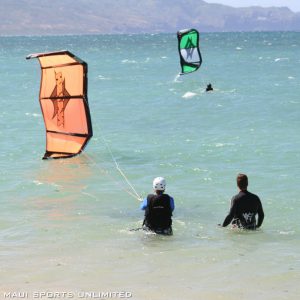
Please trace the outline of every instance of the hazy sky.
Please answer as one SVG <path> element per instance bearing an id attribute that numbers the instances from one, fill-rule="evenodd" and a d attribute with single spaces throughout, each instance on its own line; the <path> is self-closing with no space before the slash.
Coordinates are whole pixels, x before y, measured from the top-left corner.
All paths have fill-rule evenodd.
<path id="1" fill-rule="evenodd" d="M 210 3 L 218 3 L 232 6 L 236 7 L 255 6 L 253 5 L 266 7 L 275 6 L 286 6 L 290 8 L 292 10 L 296 12 L 300 12 L 300 0 L 203 0 Z"/>

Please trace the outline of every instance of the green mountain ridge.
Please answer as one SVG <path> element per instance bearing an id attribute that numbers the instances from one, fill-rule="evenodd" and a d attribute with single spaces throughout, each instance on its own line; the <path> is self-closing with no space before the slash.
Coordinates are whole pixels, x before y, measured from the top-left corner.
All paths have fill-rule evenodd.
<path id="1" fill-rule="evenodd" d="M 200 0 L 70 0 L 0 0 L 1 7 L 0 14 L 0 35 L 28 35 L 93 34 L 136 33 L 152 33 L 173 32 L 181 29 L 194 27 L 203 32 L 242 31 L 300 31 L 300 13 L 295 13 L 285 7 L 277 7 L 263 8 L 259 7 L 235 8 L 219 4 L 210 4 Z"/>

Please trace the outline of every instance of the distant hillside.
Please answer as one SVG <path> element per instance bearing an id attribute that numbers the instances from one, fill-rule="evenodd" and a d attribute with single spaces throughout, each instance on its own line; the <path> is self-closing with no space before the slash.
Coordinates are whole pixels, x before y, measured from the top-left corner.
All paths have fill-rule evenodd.
<path id="1" fill-rule="evenodd" d="M 200 0 L 48 0 L 0 0 L 0 35 L 33 35 L 56 34 L 90 34 L 119 33 L 174 32 L 180 29 L 194 27 L 202 31 L 285 31 L 289 30 L 300 31 L 300 13 L 295 13 L 285 7 L 279 8 L 263 8 L 259 7 L 235 8 L 218 4 L 210 4 Z"/>

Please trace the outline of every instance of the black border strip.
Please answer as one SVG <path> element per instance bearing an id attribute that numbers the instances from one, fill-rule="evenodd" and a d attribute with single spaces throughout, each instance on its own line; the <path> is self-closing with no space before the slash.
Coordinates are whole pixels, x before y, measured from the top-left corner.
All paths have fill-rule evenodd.
<path id="1" fill-rule="evenodd" d="M 40 100 L 49 100 L 64 99 L 75 99 L 84 100 L 83 98 L 85 97 L 82 95 L 78 95 L 76 96 L 67 96 L 51 97 L 41 97 Z"/>
<path id="2" fill-rule="evenodd" d="M 81 137 L 89 137 L 89 134 L 72 133 L 65 132 L 61 132 L 50 130 L 46 130 L 47 133 L 52 133 L 57 134 L 70 136 Z"/>
<path id="3" fill-rule="evenodd" d="M 42 159 L 44 160 L 47 159 L 51 158 L 54 159 L 61 159 L 68 158 L 76 156 L 83 151 L 81 149 L 79 153 L 74 153 L 76 154 L 72 153 L 64 152 L 60 152 L 46 151 Z M 52 154 L 64 155 L 65 156 L 55 157 L 51 157 Z"/>

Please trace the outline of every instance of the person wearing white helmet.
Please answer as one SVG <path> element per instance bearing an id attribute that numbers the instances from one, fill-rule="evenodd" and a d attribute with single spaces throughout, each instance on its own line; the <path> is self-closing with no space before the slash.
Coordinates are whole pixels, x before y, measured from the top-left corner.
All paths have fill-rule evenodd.
<path id="1" fill-rule="evenodd" d="M 164 193 L 166 186 L 166 180 L 162 177 L 156 177 L 153 181 L 153 186 L 154 194 L 149 194 L 143 201 L 141 205 L 141 209 L 145 211 L 145 216 L 143 224 L 143 229 L 152 231 L 156 233 L 161 234 L 172 235 L 172 213 L 175 208 L 174 199 L 169 195 Z"/>

